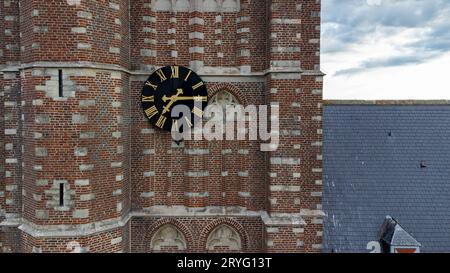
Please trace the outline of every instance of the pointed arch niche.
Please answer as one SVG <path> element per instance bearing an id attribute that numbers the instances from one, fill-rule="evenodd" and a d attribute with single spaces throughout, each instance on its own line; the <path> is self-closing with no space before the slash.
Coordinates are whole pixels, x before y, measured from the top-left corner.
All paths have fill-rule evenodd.
<path id="1" fill-rule="evenodd" d="M 182 251 L 187 249 L 186 239 L 185 239 L 184 235 L 180 232 L 178 228 L 171 224 L 166 224 L 159 228 L 155 233 L 151 240 L 151 250 L 156 252 L 161 251 Z"/>
<path id="2" fill-rule="evenodd" d="M 206 249 L 209 251 L 242 251 L 242 241 L 240 236 L 236 230 L 228 225 L 222 224 L 217 227 L 212 231 L 208 237 L 206 244 Z"/>

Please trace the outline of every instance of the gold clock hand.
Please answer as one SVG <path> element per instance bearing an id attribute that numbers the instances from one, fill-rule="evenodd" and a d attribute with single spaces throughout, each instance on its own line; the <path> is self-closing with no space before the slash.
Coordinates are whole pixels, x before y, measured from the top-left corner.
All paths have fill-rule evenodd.
<path id="1" fill-rule="evenodd" d="M 167 102 L 169 100 L 173 100 L 173 99 L 178 97 L 183 94 L 183 90 L 181 89 L 177 89 L 178 93 L 176 95 L 169 97 L 168 98 L 165 94 L 162 99 L 164 101 L 162 102 Z"/>
<path id="2" fill-rule="evenodd" d="M 186 96 L 184 97 L 178 97 L 174 99 L 177 101 L 186 100 L 203 101 L 207 101 L 207 97 L 205 95 L 204 97 L 200 96 L 194 96 L 190 97 Z"/>
<path id="3" fill-rule="evenodd" d="M 177 94 L 169 98 L 166 96 L 163 97 L 163 102 L 167 102 L 165 101 L 170 100 L 170 101 L 164 108 L 163 115 L 168 112 L 170 111 L 170 107 L 177 101 L 176 98 L 183 94 L 183 90 L 181 89 L 177 89 Z"/>

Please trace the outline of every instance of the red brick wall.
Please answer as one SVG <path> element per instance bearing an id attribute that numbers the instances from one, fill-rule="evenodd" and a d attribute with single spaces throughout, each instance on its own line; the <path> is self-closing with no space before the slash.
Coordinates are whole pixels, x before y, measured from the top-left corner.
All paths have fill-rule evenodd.
<path id="1" fill-rule="evenodd" d="M 24 218 L 39 224 L 79 224 L 119 217 L 129 208 L 129 202 L 126 197 L 128 192 L 125 185 L 129 184 L 126 148 L 128 144 L 128 126 L 123 122 L 128 120 L 126 92 L 122 86 L 128 86 L 128 77 L 118 72 L 112 76 L 110 71 L 62 70 L 66 75 L 65 84 L 71 82 L 77 86 L 70 92 L 69 85 L 65 85 L 67 98 L 49 97 L 49 90 L 40 91 L 41 89 L 51 88 L 58 71 L 54 69 L 34 69 L 25 71 L 23 91 L 23 100 L 28 107 L 24 108 L 24 124 L 26 132 L 23 138 L 25 150 L 31 152 L 23 154 L 26 163 L 24 170 L 25 178 L 23 182 L 27 191 L 24 212 Z M 68 191 L 73 191 L 68 202 L 70 208 L 61 210 L 54 204 L 49 204 L 53 196 L 58 194 L 58 187 L 55 192 L 54 183 L 68 183 Z M 75 210 L 89 211 L 86 216 L 74 216 Z M 45 214 L 37 217 L 36 209 Z M 121 162 L 120 166 L 111 164 Z M 121 204 L 121 208 L 117 209 L 117 204 Z M 75 97 L 70 97 L 73 91 Z"/>
<path id="2" fill-rule="evenodd" d="M 173 145 L 170 133 L 154 131 L 152 126 L 142 116 L 139 99 L 143 82 L 133 82 L 131 90 L 132 106 L 132 135 L 137 137 L 132 139 L 131 151 L 132 157 L 131 163 L 132 191 L 132 201 L 134 209 L 142 209 L 158 205 L 198 207 L 213 206 L 240 206 L 254 211 L 265 210 L 266 191 L 265 186 L 265 154 L 259 151 L 259 142 L 239 141 L 185 141 L 181 146 Z M 227 90 L 244 100 L 242 104 L 264 104 L 264 83 L 221 84 L 212 82 L 207 85 L 211 97 L 217 90 Z M 185 177 L 185 172 L 203 172 L 207 171 L 210 175 L 203 177 Z M 192 198 L 184 194 L 188 192 L 195 192 L 199 193 L 208 192 L 209 196 Z M 247 198 L 240 197 L 238 193 L 250 191 L 251 196 Z M 142 197 L 142 193 L 153 192 L 154 198 Z M 194 149 L 202 149 L 204 154 L 198 155 L 193 154 Z M 237 174 L 246 171 L 250 172 L 248 177 L 241 177 Z M 238 93 L 234 90 L 245 90 L 247 96 L 243 97 L 241 92 Z M 152 154 L 144 154 L 147 150 L 152 150 Z M 248 151 L 248 155 L 239 152 L 242 150 Z M 151 176 L 147 175 L 148 171 L 154 171 Z M 228 172 L 227 176 L 222 176 L 222 172 Z M 166 195 L 169 191 L 171 196 Z"/>
<path id="3" fill-rule="evenodd" d="M 2 34 L 3 36 L 2 43 L 5 47 L 2 47 L 3 53 L 2 64 L 19 64 L 20 53 L 19 28 L 20 28 L 19 15 L 19 0 L 11 0 L 9 1 L 5 1 L 0 4 L 3 16 L 2 17 Z M 8 34 L 4 31 L 7 30 Z"/>
<path id="4" fill-rule="evenodd" d="M 22 186 L 21 182 L 22 174 L 21 158 L 22 156 L 22 142 L 21 135 L 22 131 L 21 118 L 21 110 L 20 105 L 21 101 L 20 82 L 20 78 L 19 74 L 15 72 L 9 73 L 3 73 L 3 79 L 1 82 L 4 92 L 2 108 L 4 120 L 3 125 L 3 143 L 4 141 L 3 156 L 4 160 L 2 163 L 4 167 L 3 178 L 4 201 L 3 206 L 6 214 L 17 215 L 21 210 L 22 194 L 21 196 Z"/>
<path id="5" fill-rule="evenodd" d="M 10 227 L 2 226 L 4 227 L 0 227 L 0 253 L 15 253 L 22 252 L 21 237 L 20 239 L 21 231 L 14 227 Z"/>
<path id="6" fill-rule="evenodd" d="M 321 196 L 322 192 L 321 179 L 322 175 L 321 171 L 321 127 L 322 107 L 321 103 L 322 77 L 303 75 L 275 75 L 268 76 L 269 102 L 279 102 L 281 130 L 286 132 L 281 134 L 279 150 L 270 153 L 269 171 L 271 175 L 269 195 L 271 213 L 301 212 L 306 223 L 302 231 L 297 233 L 286 227 L 280 227 L 277 233 L 268 232 L 268 239 L 272 245 L 268 251 L 294 251 L 294 249 L 308 252 L 321 250 L 321 219 L 313 217 L 321 210 Z M 320 17 L 313 17 L 320 12 L 320 1 L 272 1 L 272 7 L 269 13 L 269 18 L 272 22 L 269 35 L 272 67 L 282 65 L 298 65 L 297 63 L 291 64 L 282 62 L 299 61 L 302 69 L 307 70 L 314 70 L 319 63 L 319 58 L 317 53 L 320 45 L 311 39 L 319 39 L 320 35 Z"/>
<path id="7" fill-rule="evenodd" d="M 4 219 L 4 213 L 15 217 L 20 213 L 21 203 L 21 185 L 20 181 L 22 176 L 20 163 L 21 155 L 21 129 L 20 118 L 21 114 L 20 105 L 20 78 L 18 72 L 6 73 L 0 73 L 0 109 L 2 123 L 0 123 L 1 131 L 0 133 L 1 137 L 0 159 L 2 159 L 0 166 L 0 215 L 0 219 Z M 18 1 L 4 1 L 0 3 L 1 17 L 1 41 L 0 68 L 9 65 L 15 65 L 18 63 L 19 49 L 19 22 Z"/>
<path id="8" fill-rule="evenodd" d="M 105 232 L 100 232 L 93 235 L 86 236 L 81 238 L 77 236 L 69 237 L 62 237 L 54 236 L 49 238 L 43 237 L 34 237 L 24 232 L 21 232 L 22 251 L 28 253 L 34 252 L 37 253 L 58 252 L 63 253 L 79 252 L 104 253 L 110 253 L 123 252 L 128 249 L 127 242 L 123 240 L 124 233 L 127 231 L 122 228 L 116 229 Z"/>
<path id="9" fill-rule="evenodd" d="M 5 160 L 4 155 L 5 154 L 4 149 L 5 145 L 4 138 L 4 94 L 3 73 L 0 73 L 0 134 L 0 193 L 0 222 L 4 220 L 5 206 L 5 202 L 4 198 L 5 194 L 5 168 L 4 164 Z M 3 67 L 5 63 L 4 58 L 4 52 L 5 47 L 4 40 L 4 8 L 3 3 L 0 3 L 0 27 L 0 44 L 0 66 Z"/>
<path id="10" fill-rule="evenodd" d="M 79 5 L 68 5 L 67 1 L 57 0 L 48 1 L 38 0 L 32 0 L 21 3 L 20 16 L 20 29 L 22 33 L 21 44 L 22 49 L 21 60 L 24 63 L 36 61 L 52 61 L 56 62 L 81 61 L 96 63 L 116 64 L 125 67 L 129 66 L 129 27 L 129 18 L 128 1 L 124 0 L 110 1 L 105 0 L 93 1 L 81 1 Z M 109 2 L 115 3 L 119 9 L 110 7 Z"/>

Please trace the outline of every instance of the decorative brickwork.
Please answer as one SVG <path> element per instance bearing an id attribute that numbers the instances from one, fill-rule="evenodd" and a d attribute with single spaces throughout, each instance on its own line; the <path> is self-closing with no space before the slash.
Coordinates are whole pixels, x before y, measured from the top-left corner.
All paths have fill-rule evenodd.
<path id="1" fill-rule="evenodd" d="M 26 0 L 0 0 L 0 252 L 166 252 L 171 251 L 206 252 L 320 252 L 322 245 L 322 87 L 323 75 L 320 71 L 320 0 L 101 0 L 61 1 Z M 157 68 L 175 64 L 190 67 L 206 82 L 210 99 L 220 92 L 228 92 L 242 105 L 279 105 L 280 145 L 275 152 L 261 152 L 260 141 L 201 141 L 187 140 L 179 144 L 172 142 L 171 135 L 151 127 L 143 114 L 140 99 L 142 87 L 148 76 Z"/>

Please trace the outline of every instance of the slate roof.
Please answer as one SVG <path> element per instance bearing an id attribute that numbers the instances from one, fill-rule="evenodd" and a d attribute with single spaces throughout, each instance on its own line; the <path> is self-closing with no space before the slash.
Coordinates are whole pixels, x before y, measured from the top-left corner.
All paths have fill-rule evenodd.
<path id="1" fill-rule="evenodd" d="M 422 245 L 421 252 L 450 252 L 450 105 L 329 105 L 324 107 L 323 181 L 324 185 L 323 200 L 323 208 L 326 215 L 324 222 L 324 252 L 370 252 L 366 248 L 368 242 L 379 240 L 380 228 L 388 214 L 399 222 L 406 232 L 410 234 Z"/>

